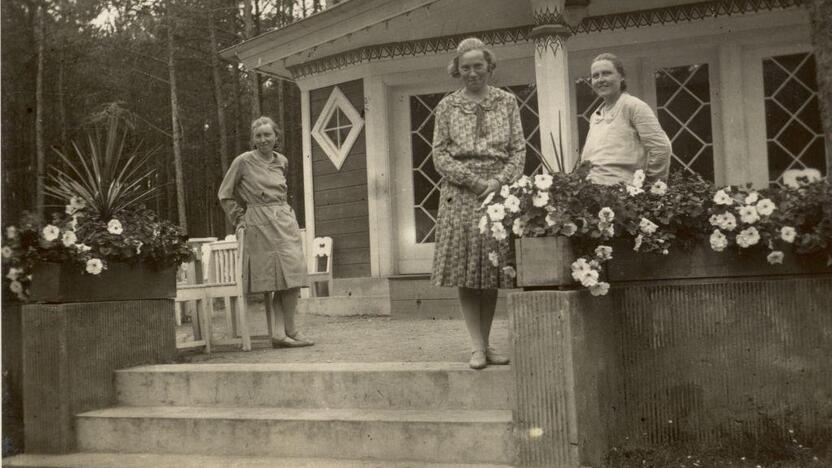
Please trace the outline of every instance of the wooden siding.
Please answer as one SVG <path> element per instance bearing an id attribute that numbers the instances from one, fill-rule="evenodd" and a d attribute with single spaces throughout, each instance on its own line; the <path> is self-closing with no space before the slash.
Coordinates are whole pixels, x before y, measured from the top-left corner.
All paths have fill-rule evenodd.
<path id="1" fill-rule="evenodd" d="M 367 174 L 365 133 L 363 129 L 339 171 L 313 138 L 312 140 L 312 166 L 314 193 L 315 236 L 328 236 L 333 238 L 333 273 L 335 277 L 351 277 L 370 276 L 370 252 L 367 192 Z M 333 85 L 310 91 L 310 129 L 314 125 L 332 91 Z M 356 109 L 363 115 L 364 101 L 362 80 L 355 80 L 337 85 Z"/>

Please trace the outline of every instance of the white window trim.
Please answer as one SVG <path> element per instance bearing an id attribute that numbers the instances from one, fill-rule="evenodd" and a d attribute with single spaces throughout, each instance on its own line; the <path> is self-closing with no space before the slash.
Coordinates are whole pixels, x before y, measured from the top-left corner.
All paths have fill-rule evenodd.
<path id="1" fill-rule="evenodd" d="M 335 85 L 312 130 L 311 135 L 327 155 L 336 168 L 340 170 L 355 142 L 364 126 L 364 120 L 340 89 Z M 339 149 L 324 132 L 327 124 L 339 108 L 351 123 L 352 127 Z"/>

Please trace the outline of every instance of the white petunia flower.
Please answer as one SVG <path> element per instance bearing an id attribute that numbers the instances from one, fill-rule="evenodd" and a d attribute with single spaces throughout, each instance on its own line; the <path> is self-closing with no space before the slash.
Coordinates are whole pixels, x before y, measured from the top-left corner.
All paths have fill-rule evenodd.
<path id="1" fill-rule="evenodd" d="M 613 250 L 611 246 L 600 245 L 596 247 L 595 252 L 597 258 L 604 261 L 612 259 L 612 254 Z"/>
<path id="2" fill-rule="evenodd" d="M 709 223 L 713 226 L 718 226 L 720 223 L 720 218 L 718 215 L 714 214 L 712 214 L 709 219 Z"/>
<path id="3" fill-rule="evenodd" d="M 499 264 L 499 256 L 497 252 L 493 251 L 492 251 L 488 253 L 488 259 L 491 264 L 496 268 Z"/>
<path id="4" fill-rule="evenodd" d="M 748 224 L 752 224 L 760 219 L 757 210 L 754 206 L 744 206 L 738 208 L 738 212 L 740 216 L 740 220 L 744 223 Z"/>
<path id="5" fill-rule="evenodd" d="M 635 238 L 634 243 L 633 251 L 639 251 L 640 248 L 643 242 L 643 236 L 644 235 L 640 234 Z"/>
<path id="6" fill-rule="evenodd" d="M 483 201 L 481 205 L 481 207 L 484 207 L 488 205 L 493 199 L 495 195 L 495 192 L 490 192 Z"/>
<path id="7" fill-rule="evenodd" d="M 598 271 L 594 270 L 590 270 L 584 274 L 580 280 L 581 284 L 585 287 L 590 287 L 594 286 L 598 283 L 599 275 Z"/>
<path id="8" fill-rule="evenodd" d="M 783 226 L 780 231 L 781 239 L 786 242 L 790 243 L 794 242 L 797 233 L 795 228 L 790 226 Z"/>
<path id="9" fill-rule="evenodd" d="M 512 230 L 512 231 L 516 236 L 521 237 L 522 237 L 524 230 L 526 226 L 526 221 L 525 221 L 520 218 L 516 218 L 513 223 Z"/>
<path id="10" fill-rule="evenodd" d="M 715 193 L 713 200 L 715 204 L 729 206 L 733 204 L 733 200 L 726 192 L 727 189 L 721 189 Z"/>
<path id="11" fill-rule="evenodd" d="M 534 175 L 534 185 L 538 190 L 545 191 L 549 189 L 552 186 L 553 180 L 552 176 L 549 174 Z"/>
<path id="12" fill-rule="evenodd" d="M 10 258 L 13 254 L 13 253 L 12 249 L 8 246 L 3 246 L 1 250 L 3 259 L 4 258 Z"/>
<path id="13" fill-rule="evenodd" d="M 613 223 L 603 223 L 601 224 L 605 224 L 602 228 L 602 233 L 604 233 L 609 237 L 613 237 L 615 232 Z"/>
<path id="14" fill-rule="evenodd" d="M 728 231 L 733 231 L 736 227 L 736 219 L 734 215 L 730 212 L 726 212 L 719 216 L 719 225 L 718 223 L 719 228 Z"/>
<path id="15" fill-rule="evenodd" d="M 23 292 L 23 288 L 22 284 L 18 281 L 14 280 L 12 280 L 9 285 L 9 289 L 14 293 L 16 294 L 20 294 Z"/>
<path id="16" fill-rule="evenodd" d="M 504 275 L 510 278 L 515 278 L 516 276 L 516 271 L 514 267 L 510 266 L 507 266 L 502 269 Z"/>
<path id="17" fill-rule="evenodd" d="M 62 242 L 65 247 L 69 247 L 73 245 L 77 242 L 77 237 L 74 231 L 69 230 L 64 232 L 62 238 Z"/>
<path id="18" fill-rule="evenodd" d="M 17 237 L 17 228 L 14 226 L 8 226 L 6 229 L 6 237 L 9 239 L 13 239 Z"/>
<path id="19" fill-rule="evenodd" d="M 652 184 L 650 189 L 650 193 L 661 196 L 667 192 L 668 185 L 663 181 L 659 180 Z"/>
<path id="20" fill-rule="evenodd" d="M 638 169 L 640 170 L 635 171 L 631 185 L 637 188 L 641 188 L 642 187 L 645 180 L 645 174 L 644 170 Z"/>
<path id="21" fill-rule="evenodd" d="M 81 252 L 87 252 L 91 250 L 91 247 L 90 247 L 85 244 L 81 243 L 76 243 L 78 244 L 75 244 L 76 249 L 77 249 Z"/>
<path id="22" fill-rule="evenodd" d="M 782 251 L 773 251 L 769 253 L 767 257 L 767 261 L 771 264 L 783 264 L 784 254 Z"/>
<path id="23" fill-rule="evenodd" d="M 768 216 L 772 214 L 776 209 L 776 205 L 769 199 L 762 199 L 757 203 L 756 208 L 759 215 L 764 216 Z"/>
<path id="24" fill-rule="evenodd" d="M 503 220 L 506 214 L 505 209 L 503 205 L 498 203 L 496 203 L 489 206 L 486 211 L 491 221 L 498 222 Z"/>
<path id="25" fill-rule="evenodd" d="M 658 229 L 658 225 L 654 223 L 646 218 L 641 218 L 639 225 L 640 230 L 645 234 L 649 235 L 654 233 Z"/>
<path id="26" fill-rule="evenodd" d="M 577 232 L 578 228 L 576 227 L 578 226 L 573 223 L 569 222 L 568 223 L 564 223 L 560 228 L 560 234 L 569 237 L 573 235 Z"/>
<path id="27" fill-rule="evenodd" d="M 514 213 L 518 213 L 520 210 L 520 199 L 513 195 L 508 195 L 510 196 L 505 197 L 504 206 L 509 212 Z"/>
<path id="28" fill-rule="evenodd" d="M 594 296 L 599 296 L 606 295 L 609 290 L 610 284 L 606 282 L 599 282 L 589 288 L 590 292 Z"/>
<path id="29" fill-rule="evenodd" d="M 727 247 L 728 243 L 727 237 L 720 231 L 718 229 L 714 230 L 709 239 L 711 247 L 714 251 L 719 252 L 723 251 Z"/>
<path id="30" fill-rule="evenodd" d="M 584 258 L 580 258 L 571 264 L 572 276 L 575 281 L 580 281 L 588 272 L 592 271 L 591 265 Z"/>
<path id="31" fill-rule="evenodd" d="M 535 207 L 543 207 L 547 205 L 549 201 L 549 192 L 544 192 L 538 191 L 533 195 L 532 202 Z"/>
<path id="32" fill-rule="evenodd" d="M 488 228 L 488 217 L 484 214 L 480 219 L 478 226 L 479 228 L 480 234 L 484 234 L 487 232 Z"/>
<path id="33" fill-rule="evenodd" d="M 119 220 L 114 218 L 108 222 L 107 227 L 108 232 L 115 235 L 119 235 L 123 232 L 123 228 L 122 224 Z"/>
<path id="34" fill-rule="evenodd" d="M 557 220 L 554 215 L 552 212 L 548 213 L 544 219 L 548 227 L 554 226 L 557 222 Z"/>
<path id="35" fill-rule="evenodd" d="M 495 239 L 499 241 L 506 239 L 508 235 L 503 225 L 499 223 L 494 223 L 491 227 L 492 234 Z"/>
<path id="36" fill-rule="evenodd" d="M 508 185 L 503 185 L 501 188 L 500 192 L 500 196 L 505 199 L 509 197 L 510 193 L 510 186 Z"/>
<path id="37" fill-rule="evenodd" d="M 759 194 L 755 191 L 753 191 L 749 193 L 749 194 L 745 199 L 745 204 L 747 205 L 751 205 L 756 203 L 759 199 Z"/>
<path id="38" fill-rule="evenodd" d="M 18 280 L 19 277 L 23 270 L 19 268 L 11 267 L 8 272 L 6 276 L 10 280 L 14 281 Z"/>
<path id="39" fill-rule="evenodd" d="M 531 188 L 531 178 L 526 175 L 522 175 L 515 183 L 516 187 L 523 188 Z"/>
<path id="40" fill-rule="evenodd" d="M 630 185 L 627 185 L 626 188 L 627 193 L 631 196 L 635 196 L 640 194 L 644 192 L 641 188 Z"/>
<path id="41" fill-rule="evenodd" d="M 760 236 L 756 228 L 752 226 L 741 231 L 737 236 L 736 241 L 739 246 L 743 248 L 747 248 L 751 246 L 755 245 L 760 241 Z"/>
<path id="42" fill-rule="evenodd" d="M 607 207 L 603 207 L 598 213 L 598 217 L 600 221 L 608 223 L 612 222 L 615 217 L 615 213 L 611 208 Z"/>
<path id="43" fill-rule="evenodd" d="M 45 240 L 49 242 L 56 240 L 60 235 L 60 229 L 56 226 L 50 224 L 44 227 L 42 231 L 42 234 Z"/>
<path id="44" fill-rule="evenodd" d="M 104 268 L 104 264 L 101 260 L 97 258 L 93 258 L 86 262 L 86 272 L 91 274 L 96 275 L 100 274 Z"/>

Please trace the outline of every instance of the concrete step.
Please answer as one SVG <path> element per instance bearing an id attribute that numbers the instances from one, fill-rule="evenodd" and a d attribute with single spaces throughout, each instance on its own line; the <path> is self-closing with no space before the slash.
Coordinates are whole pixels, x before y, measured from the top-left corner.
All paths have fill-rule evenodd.
<path id="1" fill-rule="evenodd" d="M 388 278 L 361 277 L 357 278 L 335 278 L 333 281 L 333 287 L 332 296 L 384 296 L 389 297 L 390 293 L 389 282 Z"/>
<path id="2" fill-rule="evenodd" d="M 294 458 L 272 457 L 219 456 L 156 454 L 96 453 L 76 453 L 63 455 L 21 455 L 4 459 L 3 466 L 22 468 L 233 468 L 510 468 L 510 465 L 475 464 L 440 464 L 420 462 L 371 461 L 359 460 L 340 460 L 332 458 Z"/>
<path id="3" fill-rule="evenodd" d="M 466 363 L 446 362 L 349 363 L 184 364 L 145 366 L 116 371 L 115 376 L 119 404 L 133 406 L 206 406 L 239 407 L 422 409 L 510 409 L 512 405 L 512 374 L 509 366 L 494 366 L 478 372 L 469 369 Z"/>
<path id="4" fill-rule="evenodd" d="M 216 456 L 240 455 L 383 460 L 410 460 L 449 463 L 486 463 L 509 464 L 515 461 L 511 411 L 409 410 L 241 408 L 165 407 L 120 407 L 83 413 L 76 417 L 79 450 L 83 452 L 120 452 L 170 454 L 195 453 Z"/>
<path id="5" fill-rule="evenodd" d="M 298 313 L 303 314 L 311 314 L 325 316 L 391 316 L 391 304 L 389 296 L 354 296 L 339 296 L 317 297 L 301 298 L 298 302 Z"/>

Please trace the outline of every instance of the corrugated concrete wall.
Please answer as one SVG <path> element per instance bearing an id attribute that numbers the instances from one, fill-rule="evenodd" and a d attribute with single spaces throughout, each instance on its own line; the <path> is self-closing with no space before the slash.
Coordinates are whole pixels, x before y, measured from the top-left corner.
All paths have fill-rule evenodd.
<path id="1" fill-rule="evenodd" d="M 144 364 L 170 362 L 176 355 L 175 340 L 174 303 L 172 299 L 109 302 L 25 305 L 22 309 L 24 422 L 26 450 L 35 453 L 69 452 L 75 447 L 74 415 L 86 411 L 105 407 L 116 403 L 113 370 Z"/>
<path id="2" fill-rule="evenodd" d="M 607 297 L 594 298 L 586 291 L 543 291 L 516 293 L 509 296 L 516 397 L 515 419 L 521 462 L 529 465 L 597 464 L 609 449 L 627 438 L 657 444 L 680 440 L 707 442 L 724 436 L 762 433 L 771 422 L 784 429 L 799 429 L 804 434 L 819 430 L 832 430 L 832 277 L 817 276 L 773 279 L 704 281 L 682 284 L 647 283 L 613 288 Z"/>

